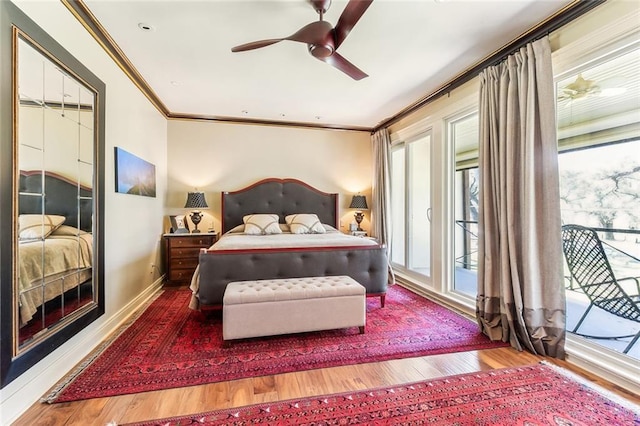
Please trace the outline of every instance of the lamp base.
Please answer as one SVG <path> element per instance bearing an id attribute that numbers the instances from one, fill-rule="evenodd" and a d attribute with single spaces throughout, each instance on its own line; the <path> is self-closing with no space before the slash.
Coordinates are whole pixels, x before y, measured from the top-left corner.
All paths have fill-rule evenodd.
<path id="1" fill-rule="evenodd" d="M 200 223 L 202 219 L 202 214 L 198 211 L 193 211 L 190 217 L 193 223 L 195 228 L 190 232 L 194 233 L 198 233 L 202 232 L 198 229 L 198 224 Z"/>
<path id="2" fill-rule="evenodd" d="M 361 212 L 356 212 L 354 216 L 358 226 L 356 230 L 357 231 L 364 231 L 361 227 L 360 225 L 364 217 L 364 214 Z"/>

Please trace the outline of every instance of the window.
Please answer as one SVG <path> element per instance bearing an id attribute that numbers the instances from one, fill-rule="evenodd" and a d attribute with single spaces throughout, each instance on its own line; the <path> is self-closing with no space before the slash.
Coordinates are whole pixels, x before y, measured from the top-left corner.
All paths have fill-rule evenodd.
<path id="1" fill-rule="evenodd" d="M 640 50 L 636 49 L 625 53 L 611 56 L 560 79 L 557 83 L 558 105 L 557 103 L 561 211 L 563 224 L 577 224 L 595 229 L 603 243 L 608 258 L 618 277 L 640 277 Z M 623 334 L 635 334 L 640 328 L 640 323 L 622 318 L 599 308 L 592 308 L 577 331 L 592 343 L 620 352 L 626 347 L 630 339 L 609 340 L 592 336 L 604 337 Z M 565 271 L 567 304 L 567 329 L 572 332 L 589 305 L 589 297 L 571 280 L 569 270 Z M 640 360 L 640 344 L 632 347 L 628 355 Z"/>
<path id="2" fill-rule="evenodd" d="M 479 183 L 478 160 L 479 117 L 477 111 L 454 119 L 448 122 L 447 129 L 449 142 L 453 147 L 455 155 L 454 204 L 454 241 L 453 245 L 454 255 L 454 268 L 453 291 L 474 299 L 477 294 L 478 242 L 478 211 Z"/>
<path id="3" fill-rule="evenodd" d="M 430 212 L 431 204 L 430 187 L 431 183 L 430 172 L 431 133 L 427 132 L 407 142 L 397 143 L 392 150 L 391 161 L 391 207 L 393 214 L 391 253 L 391 260 L 394 267 L 401 271 L 419 278 L 429 277 L 431 266 L 431 250 L 430 246 L 431 238 Z"/>

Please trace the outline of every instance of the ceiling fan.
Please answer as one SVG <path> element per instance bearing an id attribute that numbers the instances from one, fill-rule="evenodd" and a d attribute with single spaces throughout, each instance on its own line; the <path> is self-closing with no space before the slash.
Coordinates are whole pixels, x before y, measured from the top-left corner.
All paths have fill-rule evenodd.
<path id="1" fill-rule="evenodd" d="M 331 0 L 308 0 L 319 15 L 319 20 L 306 25 L 293 34 L 285 38 L 269 39 L 247 43 L 232 48 L 232 52 L 240 52 L 265 47 L 285 40 L 306 43 L 310 54 L 314 57 L 334 67 L 348 75 L 355 80 L 360 80 L 369 76 L 335 51 L 339 47 L 370 5 L 373 0 L 350 0 L 341 15 L 335 27 L 323 19 L 325 13 L 331 4 Z"/>
<path id="2" fill-rule="evenodd" d="M 614 96 L 625 92 L 627 88 L 615 86 L 619 79 L 610 78 L 599 83 L 594 80 L 585 79 L 580 73 L 575 80 L 562 88 L 562 92 L 557 98 L 562 101 L 575 101 L 584 99 L 589 97 L 600 96 Z"/>

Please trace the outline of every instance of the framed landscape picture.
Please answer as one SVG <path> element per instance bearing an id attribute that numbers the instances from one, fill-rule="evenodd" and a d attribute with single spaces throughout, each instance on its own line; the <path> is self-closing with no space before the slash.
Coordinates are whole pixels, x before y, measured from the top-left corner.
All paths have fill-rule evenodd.
<path id="1" fill-rule="evenodd" d="M 130 153 L 119 147 L 115 147 L 115 182 L 116 192 L 151 197 L 156 197 L 156 192 L 155 165 L 144 160 Z"/>

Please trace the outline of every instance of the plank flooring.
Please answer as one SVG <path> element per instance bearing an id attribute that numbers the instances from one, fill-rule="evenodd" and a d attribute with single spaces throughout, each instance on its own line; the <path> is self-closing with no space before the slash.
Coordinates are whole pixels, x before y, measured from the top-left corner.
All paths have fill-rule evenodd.
<path id="1" fill-rule="evenodd" d="M 205 411 L 330 393 L 334 393 L 400 384 L 451 375 L 538 363 L 542 358 L 526 352 L 519 352 L 510 348 L 499 348 L 486 350 L 429 356 L 290 373 L 197 386 L 57 404 L 35 404 L 13 424 L 18 425 L 102 425 L 127 423 L 195 413 Z M 566 368 L 639 405 L 640 397 L 625 391 L 587 372 L 562 361 L 546 359 L 551 362 Z"/>

